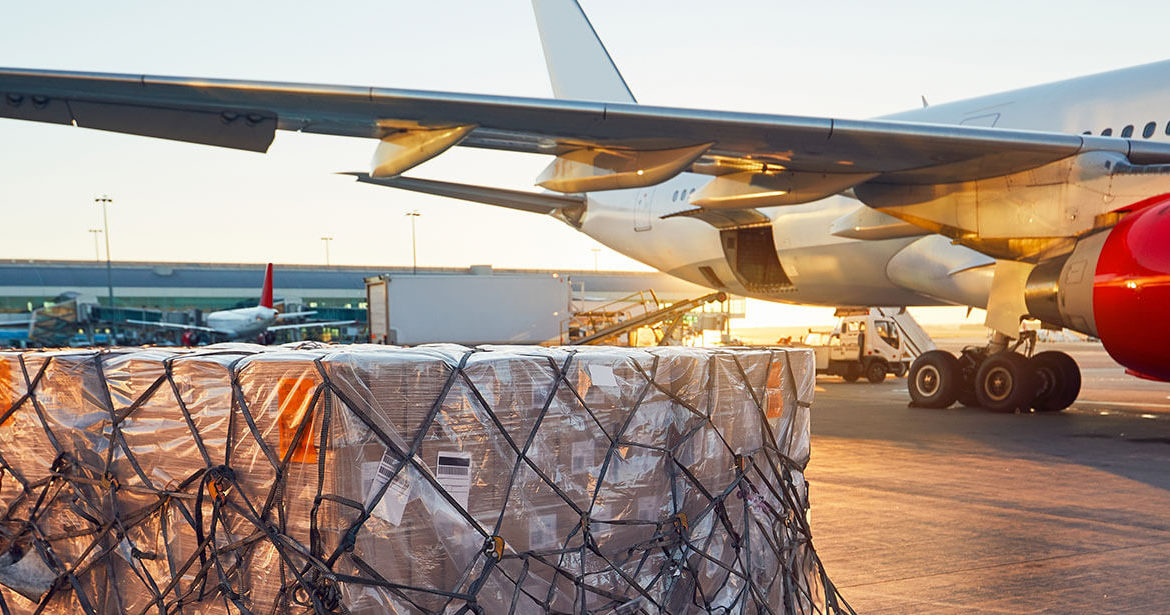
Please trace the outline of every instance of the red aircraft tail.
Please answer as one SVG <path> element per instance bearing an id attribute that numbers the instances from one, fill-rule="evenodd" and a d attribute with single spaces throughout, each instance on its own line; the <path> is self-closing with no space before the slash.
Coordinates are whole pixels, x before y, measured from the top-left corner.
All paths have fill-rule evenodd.
<path id="1" fill-rule="evenodd" d="M 259 305 L 263 307 L 272 308 L 273 306 L 273 287 L 272 283 L 273 273 L 273 263 L 267 264 Z"/>

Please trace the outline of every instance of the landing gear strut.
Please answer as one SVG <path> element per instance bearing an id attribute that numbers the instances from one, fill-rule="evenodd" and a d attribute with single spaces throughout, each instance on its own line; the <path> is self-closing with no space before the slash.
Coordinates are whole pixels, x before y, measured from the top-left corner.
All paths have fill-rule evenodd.
<path id="1" fill-rule="evenodd" d="M 957 401 L 966 406 L 976 406 L 997 412 L 1013 412 L 1017 410 L 1043 412 L 1058 412 L 1072 405 L 1080 391 L 1081 377 L 1078 366 L 1068 354 L 1057 351 L 1045 351 L 1032 356 L 1036 333 L 1025 331 L 1013 345 L 1008 338 L 997 333 L 988 346 L 964 348 L 959 357 L 940 349 L 924 353 L 915 360 L 910 369 L 908 383 L 912 406 L 931 408 L 945 408 Z"/>

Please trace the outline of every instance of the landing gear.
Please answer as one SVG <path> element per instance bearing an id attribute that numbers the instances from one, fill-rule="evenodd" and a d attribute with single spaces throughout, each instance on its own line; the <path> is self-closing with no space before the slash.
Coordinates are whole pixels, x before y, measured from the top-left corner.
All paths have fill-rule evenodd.
<path id="1" fill-rule="evenodd" d="M 1017 351 L 1026 342 L 1029 352 L 1034 343 L 1034 336 L 1024 336 L 1011 348 L 997 338 L 989 347 L 964 349 L 958 358 L 946 351 L 936 350 L 923 353 L 910 367 L 908 385 L 912 407 L 945 408 L 957 401 L 967 407 L 980 407 L 997 412 L 1013 412 L 1017 410 L 1043 412 L 1059 412 L 1072 404 L 1079 394 L 1081 377 L 1078 366 L 1068 354 L 1057 351 L 1041 352 L 1029 358 Z"/>
<path id="2" fill-rule="evenodd" d="M 915 360 L 910 369 L 908 379 L 908 386 L 912 406 L 939 409 L 948 407 L 956 401 L 961 378 L 959 362 L 954 355 L 942 350 L 933 350 L 924 353 Z"/>
<path id="3" fill-rule="evenodd" d="M 1059 412 L 1073 403 L 1079 394 L 1081 383 L 1081 374 L 1075 361 L 1065 353 L 1057 351 L 1046 351 L 1034 355 L 1030 360 L 1032 368 L 1037 375 L 1038 389 L 1031 405 L 1036 412 Z"/>
<path id="4" fill-rule="evenodd" d="M 980 366 L 974 381 L 974 389 L 975 397 L 981 407 L 997 412 L 1013 412 L 1018 409 L 1025 409 L 1029 407 L 1036 393 L 1037 387 L 1037 376 L 1028 359 L 1013 351 L 1002 351 L 987 357 Z"/>

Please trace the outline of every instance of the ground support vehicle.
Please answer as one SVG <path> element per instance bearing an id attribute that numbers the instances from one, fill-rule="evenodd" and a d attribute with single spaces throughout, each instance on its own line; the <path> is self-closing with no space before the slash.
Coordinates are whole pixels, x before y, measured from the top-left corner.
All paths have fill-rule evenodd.
<path id="1" fill-rule="evenodd" d="M 900 308 L 865 308 L 861 309 L 837 309 L 838 323 L 832 331 L 810 331 L 802 342 L 815 350 L 817 373 L 840 376 L 850 383 L 863 377 L 872 383 L 881 383 L 889 373 L 897 377 L 905 376 L 913 359 L 922 353 L 934 349 L 934 344 L 909 313 Z"/>

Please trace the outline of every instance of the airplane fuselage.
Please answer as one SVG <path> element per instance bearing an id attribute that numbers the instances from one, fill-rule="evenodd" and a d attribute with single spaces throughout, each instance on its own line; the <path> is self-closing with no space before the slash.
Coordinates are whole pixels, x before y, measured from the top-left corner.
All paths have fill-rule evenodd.
<path id="1" fill-rule="evenodd" d="M 255 307 L 243 308 L 213 312 L 206 316 L 206 325 L 217 332 L 234 340 L 254 338 L 261 333 L 267 330 L 277 319 L 278 311 L 273 308 L 257 306 Z"/>
<path id="2" fill-rule="evenodd" d="M 722 230 L 698 218 L 664 216 L 694 209 L 688 199 L 713 178 L 686 172 L 666 182 L 647 188 L 589 193 L 580 230 L 613 249 L 653 267 L 702 286 L 723 289 L 741 295 L 782 302 L 830 305 L 967 305 L 985 308 L 992 281 L 992 259 L 939 235 L 927 234 L 863 241 L 829 233 L 834 222 L 866 206 L 851 197 L 837 196 L 808 204 L 760 209 L 765 217 L 752 229 Z M 1170 65 L 1167 61 L 913 110 L 881 118 L 934 124 L 976 126 L 1110 136 L 1170 142 Z"/>

